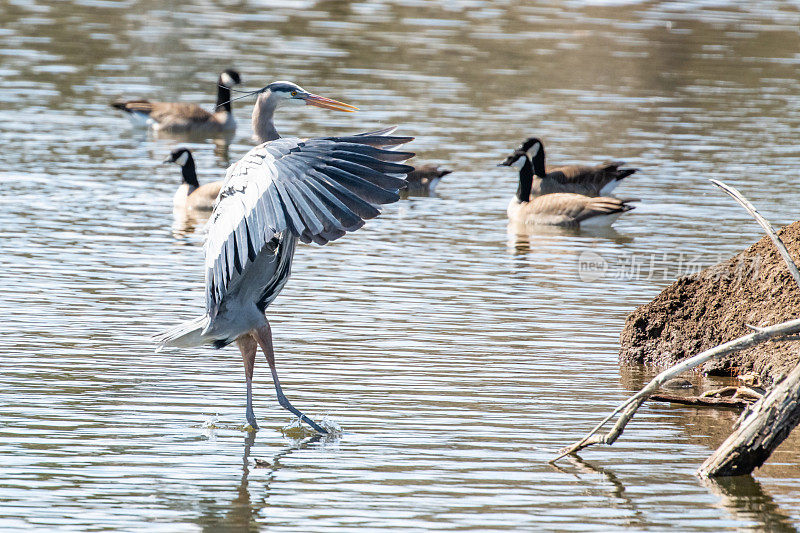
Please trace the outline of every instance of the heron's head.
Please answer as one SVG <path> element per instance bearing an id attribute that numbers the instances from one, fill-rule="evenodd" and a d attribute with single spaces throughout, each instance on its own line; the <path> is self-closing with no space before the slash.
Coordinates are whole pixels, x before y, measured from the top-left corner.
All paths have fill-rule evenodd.
<path id="1" fill-rule="evenodd" d="M 182 167 L 186 165 L 192 158 L 191 152 L 185 148 L 175 148 L 170 154 L 163 162 L 165 164 L 170 163 L 174 163 Z"/>
<path id="2" fill-rule="evenodd" d="M 504 166 L 513 167 L 521 170 L 525 163 L 530 161 L 533 156 L 541 149 L 542 143 L 538 138 L 529 138 L 523 143 L 521 147 L 515 150 L 501 163 L 497 166 Z"/>
<path id="3" fill-rule="evenodd" d="M 311 93 L 294 83 L 286 81 L 277 81 L 270 84 L 260 91 L 268 98 L 277 100 L 276 104 L 288 103 L 292 104 L 311 105 L 322 108 L 346 112 L 353 112 L 358 110 L 357 107 L 335 100 L 327 98 Z"/>
<path id="4" fill-rule="evenodd" d="M 239 73 L 236 71 L 231 69 L 227 69 L 221 73 L 218 81 L 219 85 L 229 88 L 233 87 L 232 86 L 241 84 L 241 79 Z"/>

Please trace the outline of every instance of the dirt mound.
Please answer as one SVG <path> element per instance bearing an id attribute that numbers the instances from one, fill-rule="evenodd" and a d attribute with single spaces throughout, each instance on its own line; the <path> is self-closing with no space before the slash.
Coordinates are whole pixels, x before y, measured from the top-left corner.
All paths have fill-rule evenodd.
<path id="1" fill-rule="evenodd" d="M 681 278 L 663 291 L 651 302 L 638 308 L 628 316 L 621 337 L 620 363 L 641 364 L 666 367 L 722 343 L 751 332 L 745 325 L 769 326 L 800 316 L 800 291 L 772 242 L 766 236 L 755 244 L 728 260 L 693 275 Z M 800 360 L 800 341 L 766 343 L 707 364 L 702 370 L 715 375 L 734 375 L 751 371 L 756 373 L 765 385 L 771 384 L 774 378 L 791 370 Z M 796 263 L 800 263 L 800 220 L 778 231 Z"/>

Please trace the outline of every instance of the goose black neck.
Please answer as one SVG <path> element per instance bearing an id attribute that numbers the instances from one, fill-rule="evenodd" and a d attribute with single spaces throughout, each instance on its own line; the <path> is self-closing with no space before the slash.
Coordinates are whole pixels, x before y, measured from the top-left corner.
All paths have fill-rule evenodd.
<path id="1" fill-rule="evenodd" d="M 545 153 L 543 144 L 540 141 L 539 145 L 539 149 L 533 157 L 532 159 L 533 171 L 536 176 L 540 177 L 544 177 L 546 172 L 545 169 Z"/>
<path id="2" fill-rule="evenodd" d="M 530 159 L 525 155 L 525 161 L 519 173 L 519 182 L 516 197 L 519 202 L 526 202 L 530 201 L 530 195 L 532 187 L 533 173 L 533 167 Z"/>
<path id="3" fill-rule="evenodd" d="M 193 158 L 190 156 L 186 162 L 182 167 L 182 171 L 183 183 L 185 183 L 192 187 L 199 187 L 199 183 L 197 178 L 195 164 Z"/>
<path id="4" fill-rule="evenodd" d="M 215 110 L 219 111 L 219 110 L 223 109 L 229 113 L 233 112 L 232 111 L 231 102 L 231 92 L 229 88 L 223 85 L 220 78 L 218 82 L 218 93 L 216 105 Z"/>

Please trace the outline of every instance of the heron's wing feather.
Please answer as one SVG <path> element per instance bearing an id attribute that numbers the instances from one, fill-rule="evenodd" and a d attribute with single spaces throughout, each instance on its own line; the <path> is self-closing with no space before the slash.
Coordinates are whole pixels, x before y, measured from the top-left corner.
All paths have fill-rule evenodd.
<path id="1" fill-rule="evenodd" d="M 406 185 L 405 179 L 398 178 L 414 169 L 401 163 L 415 154 L 382 149 L 381 146 L 395 146 L 410 141 L 410 137 L 393 137 L 386 134 L 393 129 L 352 136 L 311 139 L 283 138 L 257 146 L 229 168 L 208 225 L 205 246 L 207 312 L 213 317 L 226 292 L 275 236 L 287 231 L 305 242 L 325 244 L 361 227 L 364 221 L 379 215 L 378 206 L 399 200 L 398 190 Z"/>

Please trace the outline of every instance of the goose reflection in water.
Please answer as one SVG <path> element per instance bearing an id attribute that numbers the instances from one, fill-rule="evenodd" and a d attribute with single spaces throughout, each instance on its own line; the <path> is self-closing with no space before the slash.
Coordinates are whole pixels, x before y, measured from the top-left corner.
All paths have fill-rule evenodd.
<path id="1" fill-rule="evenodd" d="M 549 253 L 575 255 L 579 247 L 586 245 L 588 241 L 603 240 L 620 244 L 633 243 L 634 237 L 621 233 L 609 226 L 601 227 L 574 228 L 554 226 L 533 226 L 520 222 L 510 221 L 507 225 L 507 248 L 511 254 L 525 254 L 539 250 L 547 249 Z"/>

